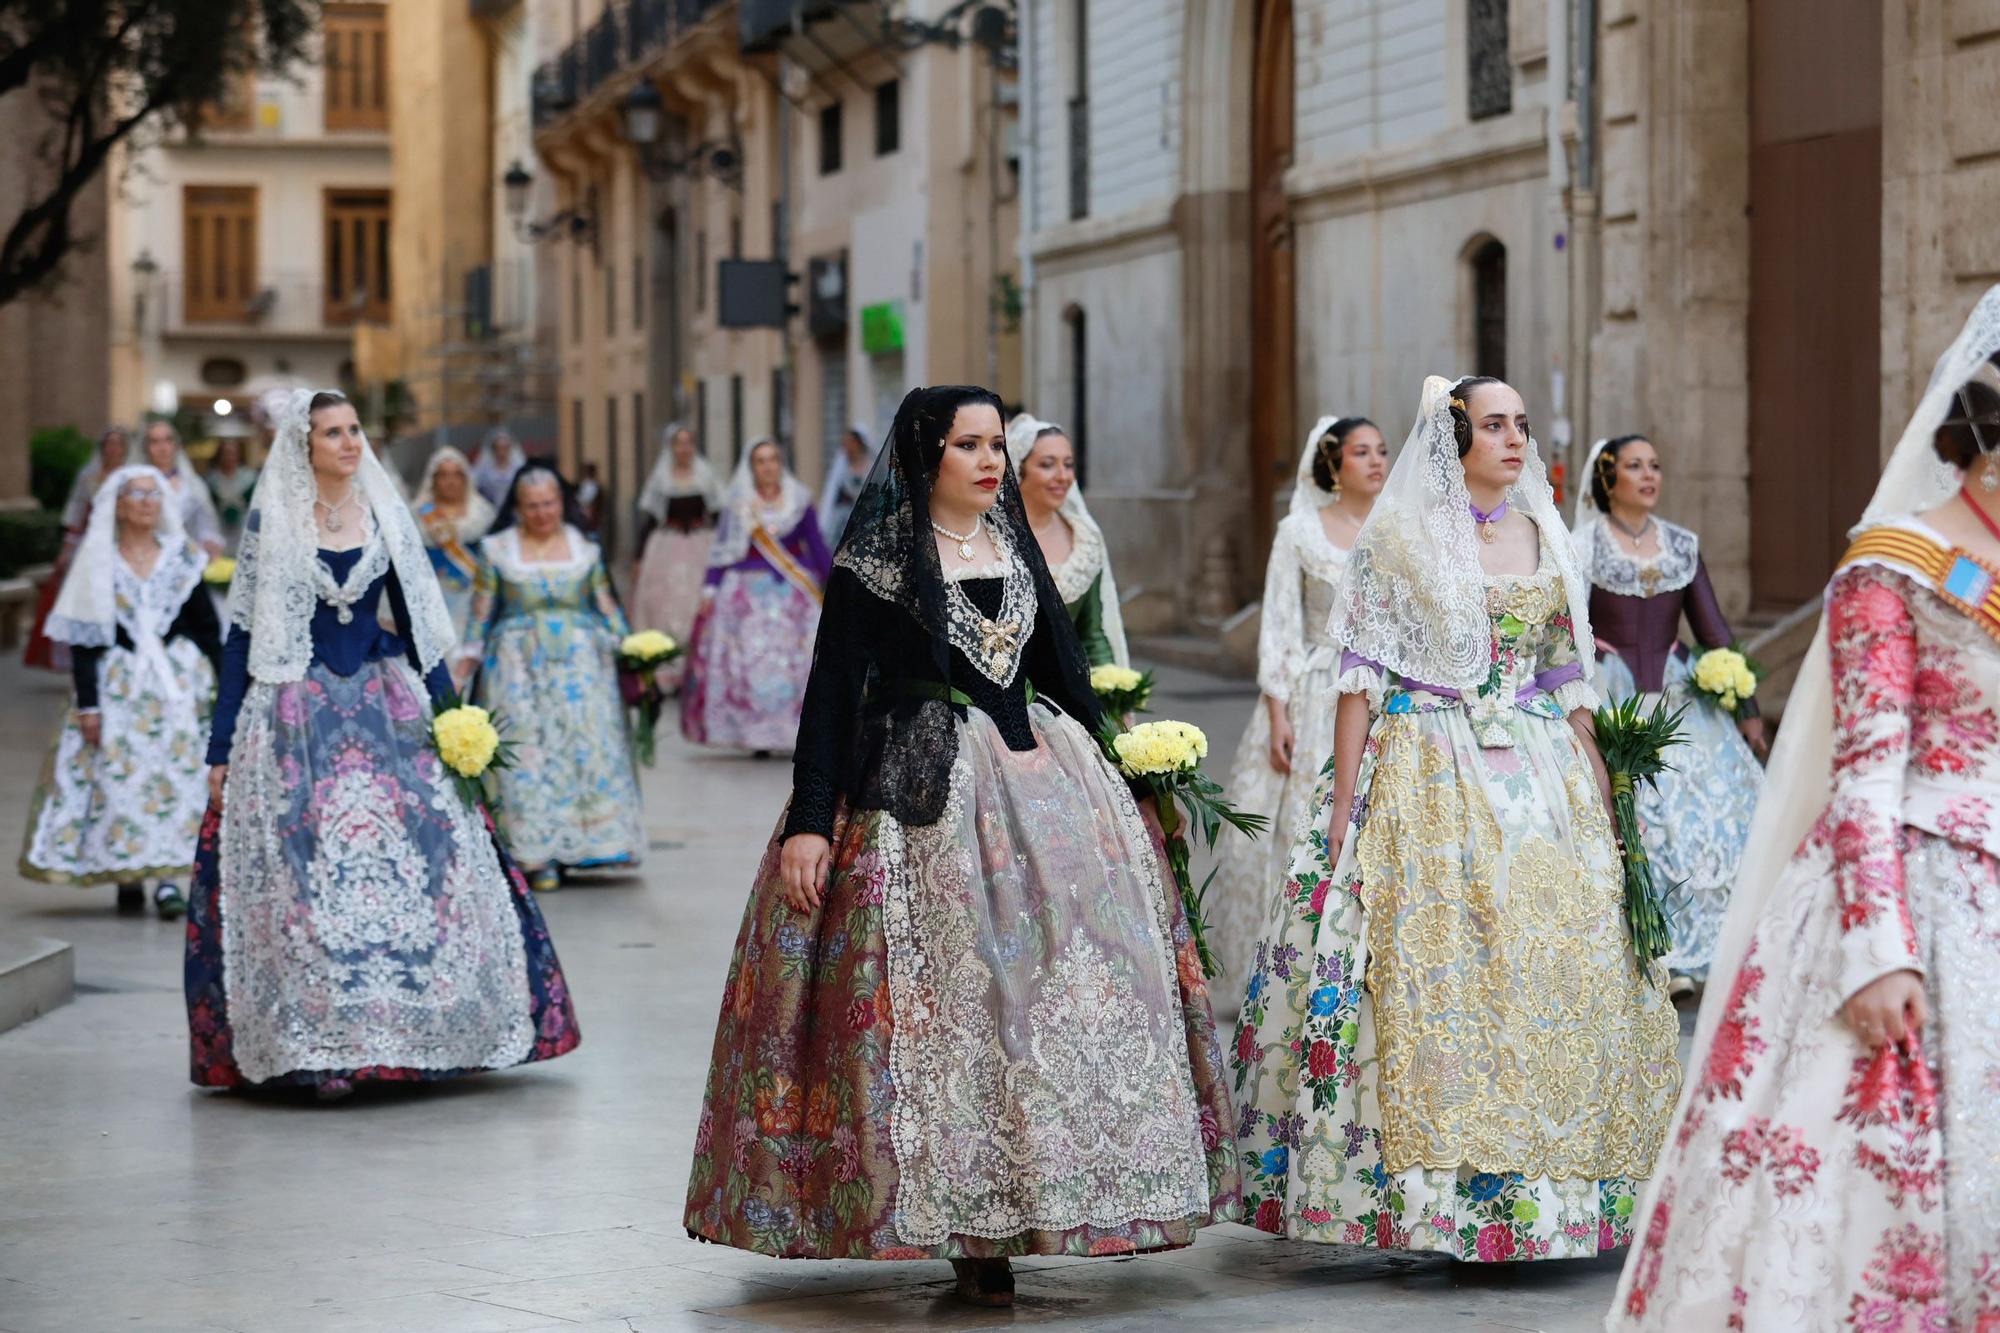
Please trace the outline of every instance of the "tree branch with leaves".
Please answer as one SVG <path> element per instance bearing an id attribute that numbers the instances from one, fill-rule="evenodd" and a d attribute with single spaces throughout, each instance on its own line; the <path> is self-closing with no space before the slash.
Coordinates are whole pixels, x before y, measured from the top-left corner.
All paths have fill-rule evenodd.
<path id="1" fill-rule="evenodd" d="M 256 69 L 282 73 L 303 57 L 320 21 L 320 0 L 0 0 L 0 106 L 12 99 L 34 99 L 42 114 L 24 119 L 39 129 L 32 146 L 33 167 L 12 219 L 0 213 L 0 306 L 58 279 L 66 258 L 96 239 L 75 215 L 76 200 L 108 165 L 118 146 L 198 124 L 204 109 L 220 104 Z"/>

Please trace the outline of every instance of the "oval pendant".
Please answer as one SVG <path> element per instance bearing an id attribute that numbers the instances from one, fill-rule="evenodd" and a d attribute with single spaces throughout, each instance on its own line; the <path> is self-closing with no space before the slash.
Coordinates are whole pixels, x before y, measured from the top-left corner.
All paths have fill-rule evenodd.
<path id="1" fill-rule="evenodd" d="M 975 557 L 974 550 L 969 540 L 959 543 L 958 550 L 961 560 L 968 563 L 973 561 Z"/>
<path id="2" fill-rule="evenodd" d="M 351 608 L 344 606 L 337 608 L 337 618 L 339 623 L 343 625 L 352 623 L 353 615 Z"/>

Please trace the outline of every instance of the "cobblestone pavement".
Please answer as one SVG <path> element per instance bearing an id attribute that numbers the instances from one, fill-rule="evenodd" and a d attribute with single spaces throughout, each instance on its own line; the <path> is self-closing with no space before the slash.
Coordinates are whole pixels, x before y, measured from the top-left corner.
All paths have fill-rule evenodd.
<path id="1" fill-rule="evenodd" d="M 1461 1271 L 1445 1261 L 1296 1245 L 1235 1226 L 1210 1229 L 1186 1252 L 1117 1261 L 1025 1261 L 1013 1312 L 971 1312 L 950 1302 L 943 1265 L 785 1262 L 694 1243 L 680 1227 L 683 1190 L 718 998 L 752 870 L 784 798 L 787 765 L 695 752 L 663 734 L 659 767 L 647 776 L 650 852 L 642 875 L 580 883 L 543 900 L 576 997 L 585 1039 L 577 1053 L 547 1065 L 320 1107 L 198 1092 L 187 1083 L 179 927 L 112 914 L 112 891 L 34 887 L 8 871 L 0 882 L 0 931 L 61 937 L 75 944 L 79 990 L 74 1003 L 0 1037 L 0 1330 L 22 1333 L 146 1330 L 469 1333 L 556 1329 L 627 1333 L 688 1329 L 973 1328 L 1045 1323 L 1092 1329 L 1308 1329 L 1323 1333 L 1594 1329 L 1611 1295 L 1615 1260 Z M 54 719 L 67 702 L 61 678 L 25 671 L 12 656 L 0 669 L 0 829 L 17 839 Z M 1220 770 L 1253 700 L 1249 685 L 1166 671 L 1157 707 L 1208 727 Z"/>

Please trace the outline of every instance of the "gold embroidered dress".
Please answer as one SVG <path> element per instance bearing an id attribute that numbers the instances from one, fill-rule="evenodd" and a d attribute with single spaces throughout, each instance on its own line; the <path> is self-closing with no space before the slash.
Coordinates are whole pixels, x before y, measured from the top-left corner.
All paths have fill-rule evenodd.
<path id="1" fill-rule="evenodd" d="M 1675 1012 L 1631 961 L 1612 831 L 1589 759 L 1566 715 L 1596 702 L 1579 657 L 1564 584 L 1545 535 L 1537 573 L 1484 580 L 1492 659 L 1485 683 L 1468 692 L 1409 681 L 1349 652 L 1336 692 L 1367 695 L 1372 723 L 1340 859 L 1329 864 L 1325 831 L 1334 795 L 1330 759 L 1255 954 L 1233 1052 L 1247 1210 L 1261 1229 L 1308 1241 L 1442 1252 L 1473 1261 L 1585 1257 L 1628 1243 L 1638 1184 L 1651 1172 L 1679 1083 Z"/>

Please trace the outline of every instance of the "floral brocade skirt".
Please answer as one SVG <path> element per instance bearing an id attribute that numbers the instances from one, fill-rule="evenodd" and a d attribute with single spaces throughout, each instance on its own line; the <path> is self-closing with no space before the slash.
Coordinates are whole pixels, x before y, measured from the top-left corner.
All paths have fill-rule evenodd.
<path id="1" fill-rule="evenodd" d="M 426 1080 L 552 1058 L 572 1049 L 580 1039 L 567 987 L 543 919 L 520 871 L 498 846 L 485 810 L 469 807 L 449 780 L 429 740 L 429 702 L 415 672 L 401 659 L 384 659 L 343 678 L 317 662 L 298 683 L 252 683 L 240 715 L 221 814 L 211 809 L 203 821 L 190 896 L 185 971 L 193 1082 L 206 1087 L 320 1083 L 333 1079 Z"/>
<path id="2" fill-rule="evenodd" d="M 1330 758 L 1253 959 L 1233 1050 L 1246 1204 L 1258 1229 L 1317 1243 L 1442 1252 L 1458 1260 L 1488 1262 L 1589 1257 L 1629 1243 L 1640 1183 L 1650 1174 L 1678 1091 L 1677 1018 L 1662 989 L 1640 975 L 1630 956 L 1611 828 L 1588 759 L 1566 720 L 1514 709 L 1511 746 L 1483 749 L 1459 705 L 1378 716 L 1365 749 L 1355 805 L 1337 861 L 1329 859 L 1326 834 L 1334 784 Z"/>
<path id="3" fill-rule="evenodd" d="M 1635 795 L 1644 844 L 1660 884 L 1679 884 L 1670 923 L 1674 949 L 1663 961 L 1671 971 L 1705 979 L 1762 786 L 1763 770 L 1732 718 L 1708 700 L 1695 697 L 1690 687 L 1691 669 L 1686 658 L 1675 654 L 1665 667 L 1665 699 L 1669 710 L 1687 705 L 1681 726 L 1682 742 L 1669 752 L 1670 768 L 1652 784 L 1642 784 Z M 1608 702 L 1617 703 L 1638 694 L 1630 669 L 1613 653 L 1600 659 L 1599 684 Z M 1650 709 L 1661 695 L 1641 695 L 1641 707 Z"/>
<path id="4" fill-rule="evenodd" d="M 1030 709 L 1040 748 L 1010 752 L 988 717 L 974 709 L 959 725 L 947 812 L 931 827 L 907 827 L 881 811 L 842 811 L 824 901 L 814 914 L 795 913 L 784 901 L 776 838 L 763 859 L 728 975 L 689 1184 L 686 1226 L 698 1238 L 782 1257 L 886 1259 L 1125 1253 L 1189 1245 L 1198 1227 L 1237 1216 L 1240 1192 L 1227 1127 L 1231 1109 L 1204 981 L 1178 901 L 1131 797 L 1078 724 L 1040 707 Z"/>
<path id="5" fill-rule="evenodd" d="M 1833 871 L 1834 818 L 1825 815 L 1775 885 L 1727 996 L 1713 991 L 1707 1003 L 1724 1005 L 1708 1053 L 1659 1168 L 1640 1242 L 1628 1259 L 1607 1327 L 1613 1330 L 1770 1329 L 1878 1330 L 1882 1333 L 1990 1333 L 2000 1329 L 2000 1118 L 1993 1109 L 2000 1078 L 2000 864 L 1991 855 L 1906 826 L 1900 831 L 1903 884 L 1924 977 L 1928 1015 L 1919 1050 L 1867 1049 L 1843 1022 L 1843 901 Z"/>
<path id="6" fill-rule="evenodd" d="M 163 646 L 159 669 L 178 686 L 171 694 L 131 648 L 112 647 L 99 662 L 101 744 L 87 745 L 74 716 L 66 712 L 35 793 L 19 870 L 25 878 L 52 883 L 94 885 L 156 877 L 180 879 L 188 870 L 207 797 L 206 732 L 215 689 L 214 670 L 194 642 L 179 638 Z"/>
<path id="7" fill-rule="evenodd" d="M 820 603 L 769 569 L 729 569 L 715 586 L 713 597 L 703 604 L 690 633 L 680 719 L 684 736 L 697 744 L 752 750 L 790 751 L 795 745 L 820 612 Z"/>
<path id="8" fill-rule="evenodd" d="M 630 621 L 635 630 L 653 629 L 667 633 L 685 646 L 700 606 L 708 555 L 714 536 L 712 524 L 688 531 L 662 526 L 649 535 L 641 559 L 632 598 Z M 688 659 L 684 655 L 655 673 L 663 690 L 680 688 Z"/>

